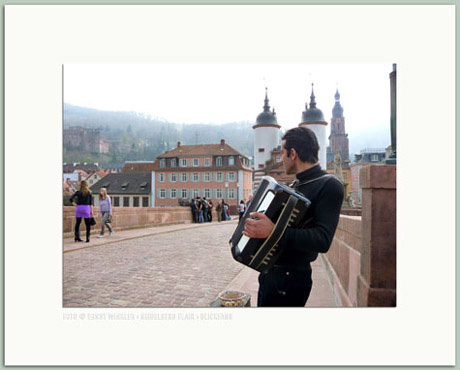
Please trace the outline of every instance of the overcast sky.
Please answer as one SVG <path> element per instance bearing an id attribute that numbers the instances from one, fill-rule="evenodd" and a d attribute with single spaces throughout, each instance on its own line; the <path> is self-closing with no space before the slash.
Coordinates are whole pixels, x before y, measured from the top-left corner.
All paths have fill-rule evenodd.
<path id="1" fill-rule="evenodd" d="M 299 125 L 306 101 L 310 101 L 311 87 L 313 82 L 317 105 L 323 112 L 326 121 L 330 122 L 336 89 L 339 89 L 345 119 L 346 131 L 351 139 L 367 138 L 368 142 L 358 145 L 383 147 L 390 144 L 390 87 L 389 74 L 392 70 L 392 64 L 171 64 L 73 64 L 64 66 L 64 102 L 75 105 L 106 110 L 142 112 L 176 123 L 213 123 L 218 124 L 240 121 L 254 122 L 263 107 L 266 87 L 268 88 L 269 105 L 277 112 L 278 123 L 286 129 Z M 350 142 L 350 152 L 358 144 Z"/>

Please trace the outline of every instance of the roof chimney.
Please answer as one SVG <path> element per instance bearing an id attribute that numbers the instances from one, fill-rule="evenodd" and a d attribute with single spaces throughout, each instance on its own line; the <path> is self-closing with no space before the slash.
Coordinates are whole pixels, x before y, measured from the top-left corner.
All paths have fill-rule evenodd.
<path id="1" fill-rule="evenodd" d="M 177 147 L 178 149 L 181 145 L 181 142 L 179 141 L 178 140 Z"/>
<path id="2" fill-rule="evenodd" d="M 222 138 L 220 143 L 221 145 L 225 145 L 225 140 L 223 139 Z"/>

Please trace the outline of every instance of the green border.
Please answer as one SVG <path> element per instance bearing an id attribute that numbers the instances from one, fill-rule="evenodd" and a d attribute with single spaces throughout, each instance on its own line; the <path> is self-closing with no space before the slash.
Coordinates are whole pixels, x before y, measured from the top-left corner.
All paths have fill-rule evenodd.
<path id="1" fill-rule="evenodd" d="M 460 0 L 402 0 L 356 0 L 352 1 L 342 0 L 288 0 L 284 1 L 278 0 L 203 0 L 199 1 L 189 0 L 135 0 L 131 1 L 127 0 L 49 0 L 45 1 L 33 0 L 11 1 L 0 0 L 2 7 L 2 17 L 3 25 L 1 29 L 1 64 L 3 72 L 0 77 L 3 88 L 0 94 L 0 109 L 3 119 L 3 128 L 0 132 L 0 142 L 2 146 L 0 166 L 0 191 L 1 195 L 0 204 L 2 211 L 0 215 L 0 237 L 5 245 L 5 210 L 4 206 L 5 196 L 5 181 L 4 177 L 5 161 L 5 148 L 4 81 L 5 77 L 4 72 L 4 5 L 158 5 L 162 4 L 167 5 L 295 5 L 455 5 L 456 28 L 455 32 L 456 36 L 456 67 L 458 67 L 459 45 L 460 36 L 457 25 L 459 17 L 459 8 Z M 2 336 L 2 359 L 1 368 L 12 368 L 4 366 L 5 343 L 4 328 L 5 324 L 4 309 L 4 250 L 0 257 L 3 268 L 3 273 L 0 278 L 2 283 L 3 291 L 1 295 L 0 312 L 3 318 L 1 322 Z M 460 164 L 460 158 L 457 145 L 460 141 L 460 130 L 456 130 L 455 137 L 456 141 L 456 160 L 455 173 L 456 188 L 458 183 Z M 456 68 L 456 82 L 455 86 L 457 111 L 460 107 L 460 103 L 457 93 L 459 83 L 458 68 Z M 319 369 L 324 370 L 338 368 L 329 366 L 296 366 L 295 368 Z M 460 223 L 457 216 L 460 206 L 456 190 L 456 218 L 455 222 L 456 230 L 460 230 Z M 456 272 L 456 309 L 458 310 L 459 287 L 460 283 Z M 267 368 L 260 366 L 248 367 L 226 366 L 225 368 L 253 369 Z M 381 368 L 403 369 L 408 368 L 420 368 L 416 366 L 399 367 L 385 366 L 377 366 Z M 155 369 L 180 369 L 185 367 L 173 366 L 161 367 L 155 365 Z M 71 366 L 72 367 L 82 367 L 90 369 L 113 368 L 109 366 L 90 367 L 86 366 Z M 460 253 L 456 252 L 456 266 L 458 266 Z M 434 369 L 443 367 L 426 366 L 422 369 Z M 284 369 L 288 367 L 274 366 L 269 369 Z M 456 341 L 458 337 L 458 325 L 456 319 Z M 17 369 L 24 369 L 32 367 L 13 366 Z M 205 369 L 217 369 L 222 367 L 209 366 Z M 455 239 L 457 250 L 459 245 L 456 233 Z M 65 367 L 53 367 L 53 369 L 66 369 L 70 365 Z M 456 359 L 458 359 L 459 347 L 457 343 Z M 115 368 L 133 368 L 129 366 L 118 366 Z M 359 369 L 369 369 L 374 368 L 364 366 Z M 201 368 L 198 366 L 187 366 L 194 368 Z M 344 367 L 355 368 L 352 366 L 342 366 Z M 435 255 L 434 258 L 443 258 Z M 46 368 L 46 366 L 36 366 Z"/>

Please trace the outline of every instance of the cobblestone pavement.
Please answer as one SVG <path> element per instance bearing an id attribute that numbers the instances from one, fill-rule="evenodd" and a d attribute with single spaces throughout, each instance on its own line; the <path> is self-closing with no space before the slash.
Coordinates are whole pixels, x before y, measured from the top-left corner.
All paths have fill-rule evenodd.
<path id="1" fill-rule="evenodd" d="M 64 278 L 63 301 L 64 307 L 209 307 L 210 302 L 215 299 L 219 292 L 225 289 L 244 267 L 233 260 L 229 248 L 228 241 L 236 226 L 235 220 L 230 222 L 209 224 L 204 227 L 195 227 L 171 232 L 167 230 L 160 234 L 143 236 L 115 242 L 106 242 L 110 239 L 97 239 L 88 244 L 64 241 Z M 162 232 L 161 228 L 156 228 L 156 232 Z M 74 248 L 83 244 L 82 249 Z M 140 235 L 146 234 L 144 229 Z"/>
<path id="2" fill-rule="evenodd" d="M 237 224 L 235 220 L 221 223 L 190 224 L 174 225 L 117 232 L 112 237 L 96 238 L 97 231 L 93 231 L 93 236 L 90 243 L 76 243 L 70 238 L 64 239 L 63 252 L 64 274 L 63 307 L 208 307 L 220 292 L 227 289 L 239 289 L 251 294 L 251 307 L 257 306 L 258 272 L 235 262 L 231 255 L 228 241 Z M 312 264 L 314 285 L 306 307 L 337 307 L 339 304 L 321 257 Z"/>

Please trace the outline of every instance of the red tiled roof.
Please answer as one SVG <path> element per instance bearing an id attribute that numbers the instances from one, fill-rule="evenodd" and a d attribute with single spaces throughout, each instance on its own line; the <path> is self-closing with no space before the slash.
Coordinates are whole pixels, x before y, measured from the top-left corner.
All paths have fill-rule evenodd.
<path id="1" fill-rule="evenodd" d="M 178 157 L 181 158 L 193 156 L 207 156 L 230 155 L 235 155 L 242 156 L 246 157 L 228 144 L 201 144 L 199 145 L 181 145 L 178 147 L 162 154 L 157 157 L 158 158 Z"/>
<path id="2" fill-rule="evenodd" d="M 143 173 L 152 171 L 155 167 L 155 162 L 126 162 L 123 166 L 121 172 L 122 173 Z"/>

